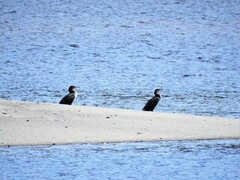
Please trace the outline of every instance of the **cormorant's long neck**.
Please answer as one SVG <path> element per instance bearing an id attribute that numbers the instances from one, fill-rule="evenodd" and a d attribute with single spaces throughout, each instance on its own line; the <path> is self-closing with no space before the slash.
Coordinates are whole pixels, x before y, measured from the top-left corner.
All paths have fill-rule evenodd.
<path id="1" fill-rule="evenodd" d="M 155 94 L 155 98 L 156 97 L 162 98 L 161 97 L 159 94 Z"/>
<path id="2" fill-rule="evenodd" d="M 76 98 L 78 94 L 76 90 L 71 90 L 73 91 L 68 91 L 73 94 L 74 94 L 75 98 Z"/>
<path id="3" fill-rule="evenodd" d="M 76 90 L 70 90 L 69 93 L 72 93 L 76 94 L 77 93 Z"/>

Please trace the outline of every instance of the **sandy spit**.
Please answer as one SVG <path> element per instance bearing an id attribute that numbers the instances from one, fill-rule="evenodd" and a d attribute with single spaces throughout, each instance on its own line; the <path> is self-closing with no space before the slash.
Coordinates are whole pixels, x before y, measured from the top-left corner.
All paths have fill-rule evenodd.
<path id="1" fill-rule="evenodd" d="M 146 141 L 175 140 L 217 139 L 225 139 L 240 138 L 240 119 L 229 119 L 217 117 L 193 116 L 195 115 L 176 114 L 138 111 L 134 110 L 128 110 L 104 108 L 81 106 L 74 106 L 54 104 L 23 102 L 11 101 L 0 99 L 0 146 L 15 145 L 31 145 L 85 143 L 125 142 Z"/>

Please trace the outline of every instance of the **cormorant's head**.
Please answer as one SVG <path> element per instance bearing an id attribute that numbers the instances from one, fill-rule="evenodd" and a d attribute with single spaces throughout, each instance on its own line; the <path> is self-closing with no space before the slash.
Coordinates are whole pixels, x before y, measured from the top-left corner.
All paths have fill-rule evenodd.
<path id="1" fill-rule="evenodd" d="M 68 90 L 71 94 L 71 92 L 76 92 L 76 88 L 78 87 L 74 86 L 70 86 Z"/>
<path id="2" fill-rule="evenodd" d="M 160 95 L 160 89 L 155 89 L 154 93 L 155 97 L 156 95 Z"/>

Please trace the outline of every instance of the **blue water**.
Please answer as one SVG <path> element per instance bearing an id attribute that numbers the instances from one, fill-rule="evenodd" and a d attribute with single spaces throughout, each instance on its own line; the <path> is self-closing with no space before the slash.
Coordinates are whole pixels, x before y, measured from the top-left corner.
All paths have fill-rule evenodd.
<path id="1" fill-rule="evenodd" d="M 56 0 L 52 1 L 10 0 L 6 1 L 0 0 L 0 98 L 27 101 L 58 103 L 67 90 L 69 85 L 76 85 L 80 94 L 74 104 L 83 105 L 141 110 L 145 103 L 153 94 L 154 88 L 160 88 L 163 98 L 156 111 L 167 112 L 188 113 L 192 114 L 240 118 L 240 59 L 240 16 L 239 12 L 240 6 L 240 0 L 220 0 L 216 1 L 198 0 L 189 1 L 185 0 L 130 0 L 105 0 L 101 1 L 95 0 Z"/>
<path id="2" fill-rule="evenodd" d="M 240 118 L 240 50 L 240 0 L 220 0 L 216 1 L 204 0 L 98 0 L 41 0 L 37 1 L 27 0 L 0 0 L 0 98 L 26 101 L 58 103 L 67 90 L 69 85 L 78 85 L 79 98 L 73 104 L 82 105 L 141 110 L 145 103 L 152 95 L 154 89 L 160 88 L 163 98 L 155 110 L 161 112 L 171 112 Z M 145 179 L 239 179 L 240 173 L 240 140 L 235 140 L 227 141 L 200 141 L 108 144 L 104 145 L 76 145 L 21 147 L 0 147 L 0 179 Z"/>
<path id="3" fill-rule="evenodd" d="M 80 180 L 89 179 L 95 180 L 110 179 L 135 179 L 139 180 L 154 179 L 186 179 L 223 180 L 227 179 L 236 180 L 240 178 L 240 140 L 223 140 L 219 141 L 176 141 L 149 143 L 130 143 L 108 144 L 94 144 L 50 146 L 26 147 L 0 147 L 0 179 L 82 179 Z"/>

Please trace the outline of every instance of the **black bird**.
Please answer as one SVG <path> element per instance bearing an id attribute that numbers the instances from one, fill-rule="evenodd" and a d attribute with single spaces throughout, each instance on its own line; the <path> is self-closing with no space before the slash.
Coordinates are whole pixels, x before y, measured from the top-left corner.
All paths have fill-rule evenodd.
<path id="1" fill-rule="evenodd" d="M 74 86 L 70 86 L 68 90 L 69 92 L 69 94 L 68 94 L 62 98 L 60 102 L 58 103 L 60 104 L 64 104 L 71 105 L 74 100 L 77 96 L 77 93 L 76 88 L 78 87 Z"/>
<path id="2" fill-rule="evenodd" d="M 150 99 L 146 104 L 143 109 L 143 111 L 153 111 L 156 106 L 161 98 L 160 91 L 161 90 L 157 89 L 154 91 L 154 95 L 156 95 Z"/>

